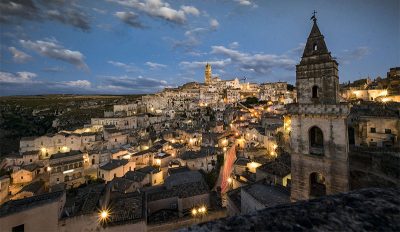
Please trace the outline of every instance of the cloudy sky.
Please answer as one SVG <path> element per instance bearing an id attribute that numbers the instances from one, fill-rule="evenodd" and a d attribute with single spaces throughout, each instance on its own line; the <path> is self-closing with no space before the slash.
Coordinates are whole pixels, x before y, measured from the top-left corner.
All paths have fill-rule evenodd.
<path id="1" fill-rule="evenodd" d="M 253 82 L 287 81 L 294 84 L 295 76 L 295 65 L 299 62 L 305 42 L 312 25 L 310 18 L 312 11 L 316 9 L 320 30 L 324 35 L 329 49 L 339 62 L 341 82 L 368 76 L 385 76 L 389 68 L 400 65 L 400 9 L 399 0 L 353 0 L 326 0 L 304 1 L 290 0 L 200 0 L 195 1 L 173 0 L 75 0 L 0 0 L 0 95 L 63 93 L 100 93 L 113 94 L 146 93 L 154 92 L 168 86 L 176 86 L 189 81 L 203 81 L 204 66 L 206 62 L 212 64 L 213 74 L 225 79 L 244 77 Z"/>

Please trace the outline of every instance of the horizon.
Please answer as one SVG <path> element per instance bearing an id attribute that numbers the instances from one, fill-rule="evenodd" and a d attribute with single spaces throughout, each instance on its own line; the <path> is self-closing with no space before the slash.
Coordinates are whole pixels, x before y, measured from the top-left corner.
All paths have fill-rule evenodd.
<path id="1" fill-rule="evenodd" d="M 108 0 L 94 3 L 90 1 L 57 2 L 8 0 L 0 4 L 1 14 L 0 18 L 1 38 L 0 96 L 52 95 L 57 94 L 86 95 L 126 95 L 155 93 L 167 87 L 176 87 L 188 82 L 203 82 L 205 62 L 211 63 L 214 75 L 224 80 L 245 77 L 248 81 L 258 83 L 283 81 L 295 85 L 295 66 L 300 60 L 305 43 L 312 26 L 311 18 L 313 10 L 317 11 L 318 26 L 324 36 L 329 50 L 339 63 L 339 77 L 341 83 L 368 77 L 385 77 L 389 69 L 400 64 L 399 53 L 399 2 L 394 0 L 382 2 L 378 1 L 308 1 L 304 4 L 291 1 L 276 2 L 237 0 L 227 1 L 170 1 L 160 0 L 130 1 Z"/>

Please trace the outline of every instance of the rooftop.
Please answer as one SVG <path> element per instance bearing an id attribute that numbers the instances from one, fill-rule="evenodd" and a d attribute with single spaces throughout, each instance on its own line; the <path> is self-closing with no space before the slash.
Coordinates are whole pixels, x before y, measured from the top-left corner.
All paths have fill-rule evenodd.
<path id="1" fill-rule="evenodd" d="M 205 181 L 200 181 L 198 182 L 194 182 L 186 183 L 174 186 L 172 188 L 168 189 L 164 187 L 162 188 L 158 188 L 157 191 L 153 191 L 148 193 L 148 198 L 146 198 L 150 201 L 154 201 L 173 197 L 183 198 L 187 198 L 192 196 L 201 195 L 209 192 L 209 188 Z"/>
<path id="2" fill-rule="evenodd" d="M 108 163 L 100 167 L 100 169 L 110 171 L 108 170 L 112 170 L 124 165 L 125 165 L 130 161 L 126 159 L 117 160 L 119 159 L 111 159 Z"/>
<path id="3" fill-rule="evenodd" d="M 267 207 L 268 207 L 290 202 L 289 196 L 289 192 L 279 186 L 272 185 L 268 184 L 263 181 L 260 181 L 253 183 L 246 186 L 242 187 L 242 190 L 246 192 L 259 202 Z"/>
<path id="4" fill-rule="evenodd" d="M 78 151 L 69 151 L 71 152 L 62 153 L 58 153 L 51 155 L 50 160 L 59 159 L 67 157 L 75 156 L 80 155 L 82 156 L 82 152 Z"/>
<path id="5" fill-rule="evenodd" d="M 110 226 L 123 224 L 128 223 L 133 223 L 144 218 L 145 212 L 143 205 L 144 193 L 132 192 L 134 193 L 128 193 L 120 196 L 111 200 L 110 205 L 112 205 L 112 212 L 110 215 L 110 220 L 108 223 Z"/>
<path id="6" fill-rule="evenodd" d="M 78 215 L 87 214 L 93 213 L 93 212 L 97 211 L 98 207 L 99 200 L 105 186 L 104 184 L 92 184 L 83 187 L 72 189 L 67 192 L 67 196 L 63 214 L 64 217 L 70 217 Z"/>
<path id="7" fill-rule="evenodd" d="M 291 167 L 281 162 L 275 160 L 264 164 L 257 168 L 257 170 L 260 170 L 266 173 L 274 175 L 281 177 L 284 177 L 291 173 Z"/>
<path id="8" fill-rule="evenodd" d="M 186 151 L 179 157 L 183 160 L 195 159 L 199 158 L 203 158 L 203 157 L 215 155 L 219 150 L 218 148 L 212 147 L 203 147 L 198 151 L 194 151 L 188 150 L 190 151 Z"/>
<path id="9" fill-rule="evenodd" d="M 40 180 L 38 181 L 32 182 L 22 188 L 19 192 L 30 192 L 32 193 L 37 194 L 39 190 L 41 190 L 44 186 L 45 182 Z"/>
<path id="10" fill-rule="evenodd" d="M 189 168 L 185 166 L 180 166 L 182 167 L 170 168 L 168 169 L 168 173 L 169 175 L 173 175 L 179 173 L 189 172 L 190 170 Z"/>
<path id="11" fill-rule="evenodd" d="M 125 173 L 124 178 L 125 179 L 127 179 L 133 181 L 141 181 L 145 178 L 146 174 L 146 173 L 141 172 L 137 171 L 129 171 Z"/>

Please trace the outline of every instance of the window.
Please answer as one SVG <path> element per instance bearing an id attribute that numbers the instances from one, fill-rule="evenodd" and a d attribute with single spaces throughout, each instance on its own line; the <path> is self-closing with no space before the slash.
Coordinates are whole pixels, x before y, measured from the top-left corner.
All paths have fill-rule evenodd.
<path id="1" fill-rule="evenodd" d="M 93 157 L 92 161 L 92 165 L 96 164 L 95 163 L 95 159 Z"/>
<path id="2" fill-rule="evenodd" d="M 317 46 L 316 42 L 313 46 L 313 50 L 316 51 L 317 51 L 318 46 Z"/>
<path id="3" fill-rule="evenodd" d="M 114 173 L 114 178 L 116 178 L 116 173 Z"/>
<path id="4" fill-rule="evenodd" d="M 32 162 L 32 159 L 30 159 L 30 162 Z"/>
<path id="5" fill-rule="evenodd" d="M 391 132 L 392 134 L 391 129 L 385 129 L 385 134 L 391 134 Z"/>
<path id="6" fill-rule="evenodd" d="M 324 153 L 324 144 L 323 133 L 321 129 L 315 126 L 309 130 L 309 136 L 310 150 L 310 154 L 319 155 L 323 155 Z"/>
<path id="7" fill-rule="evenodd" d="M 372 128 L 371 126 L 370 131 L 370 133 L 376 133 L 376 128 Z"/>
<path id="8" fill-rule="evenodd" d="M 155 178 L 154 183 L 155 185 L 157 182 Z"/>
<path id="9" fill-rule="evenodd" d="M 313 86 L 312 89 L 312 98 L 318 98 L 318 86 Z"/>
<path id="10" fill-rule="evenodd" d="M 104 174 L 101 175 L 104 180 Z"/>
<path id="11" fill-rule="evenodd" d="M 21 181 L 23 178 L 23 176 L 21 176 Z"/>

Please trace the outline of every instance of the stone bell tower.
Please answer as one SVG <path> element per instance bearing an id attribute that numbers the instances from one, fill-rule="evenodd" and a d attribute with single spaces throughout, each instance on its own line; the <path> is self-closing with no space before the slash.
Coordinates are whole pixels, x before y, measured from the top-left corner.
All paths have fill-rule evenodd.
<path id="1" fill-rule="evenodd" d="M 205 67 L 205 83 L 206 85 L 210 85 L 211 83 L 212 77 L 212 73 L 211 66 L 208 62 Z"/>
<path id="2" fill-rule="evenodd" d="M 313 25 L 307 41 L 301 61 L 296 67 L 296 85 L 298 102 L 288 106 L 288 115 L 290 123 L 290 135 L 292 156 L 291 161 L 292 178 L 291 197 L 292 201 L 304 200 L 325 195 L 349 191 L 348 140 L 346 118 L 350 111 L 349 105 L 339 103 L 339 88 L 338 63 L 332 57 L 317 24 L 317 20 L 314 12 Z"/>

